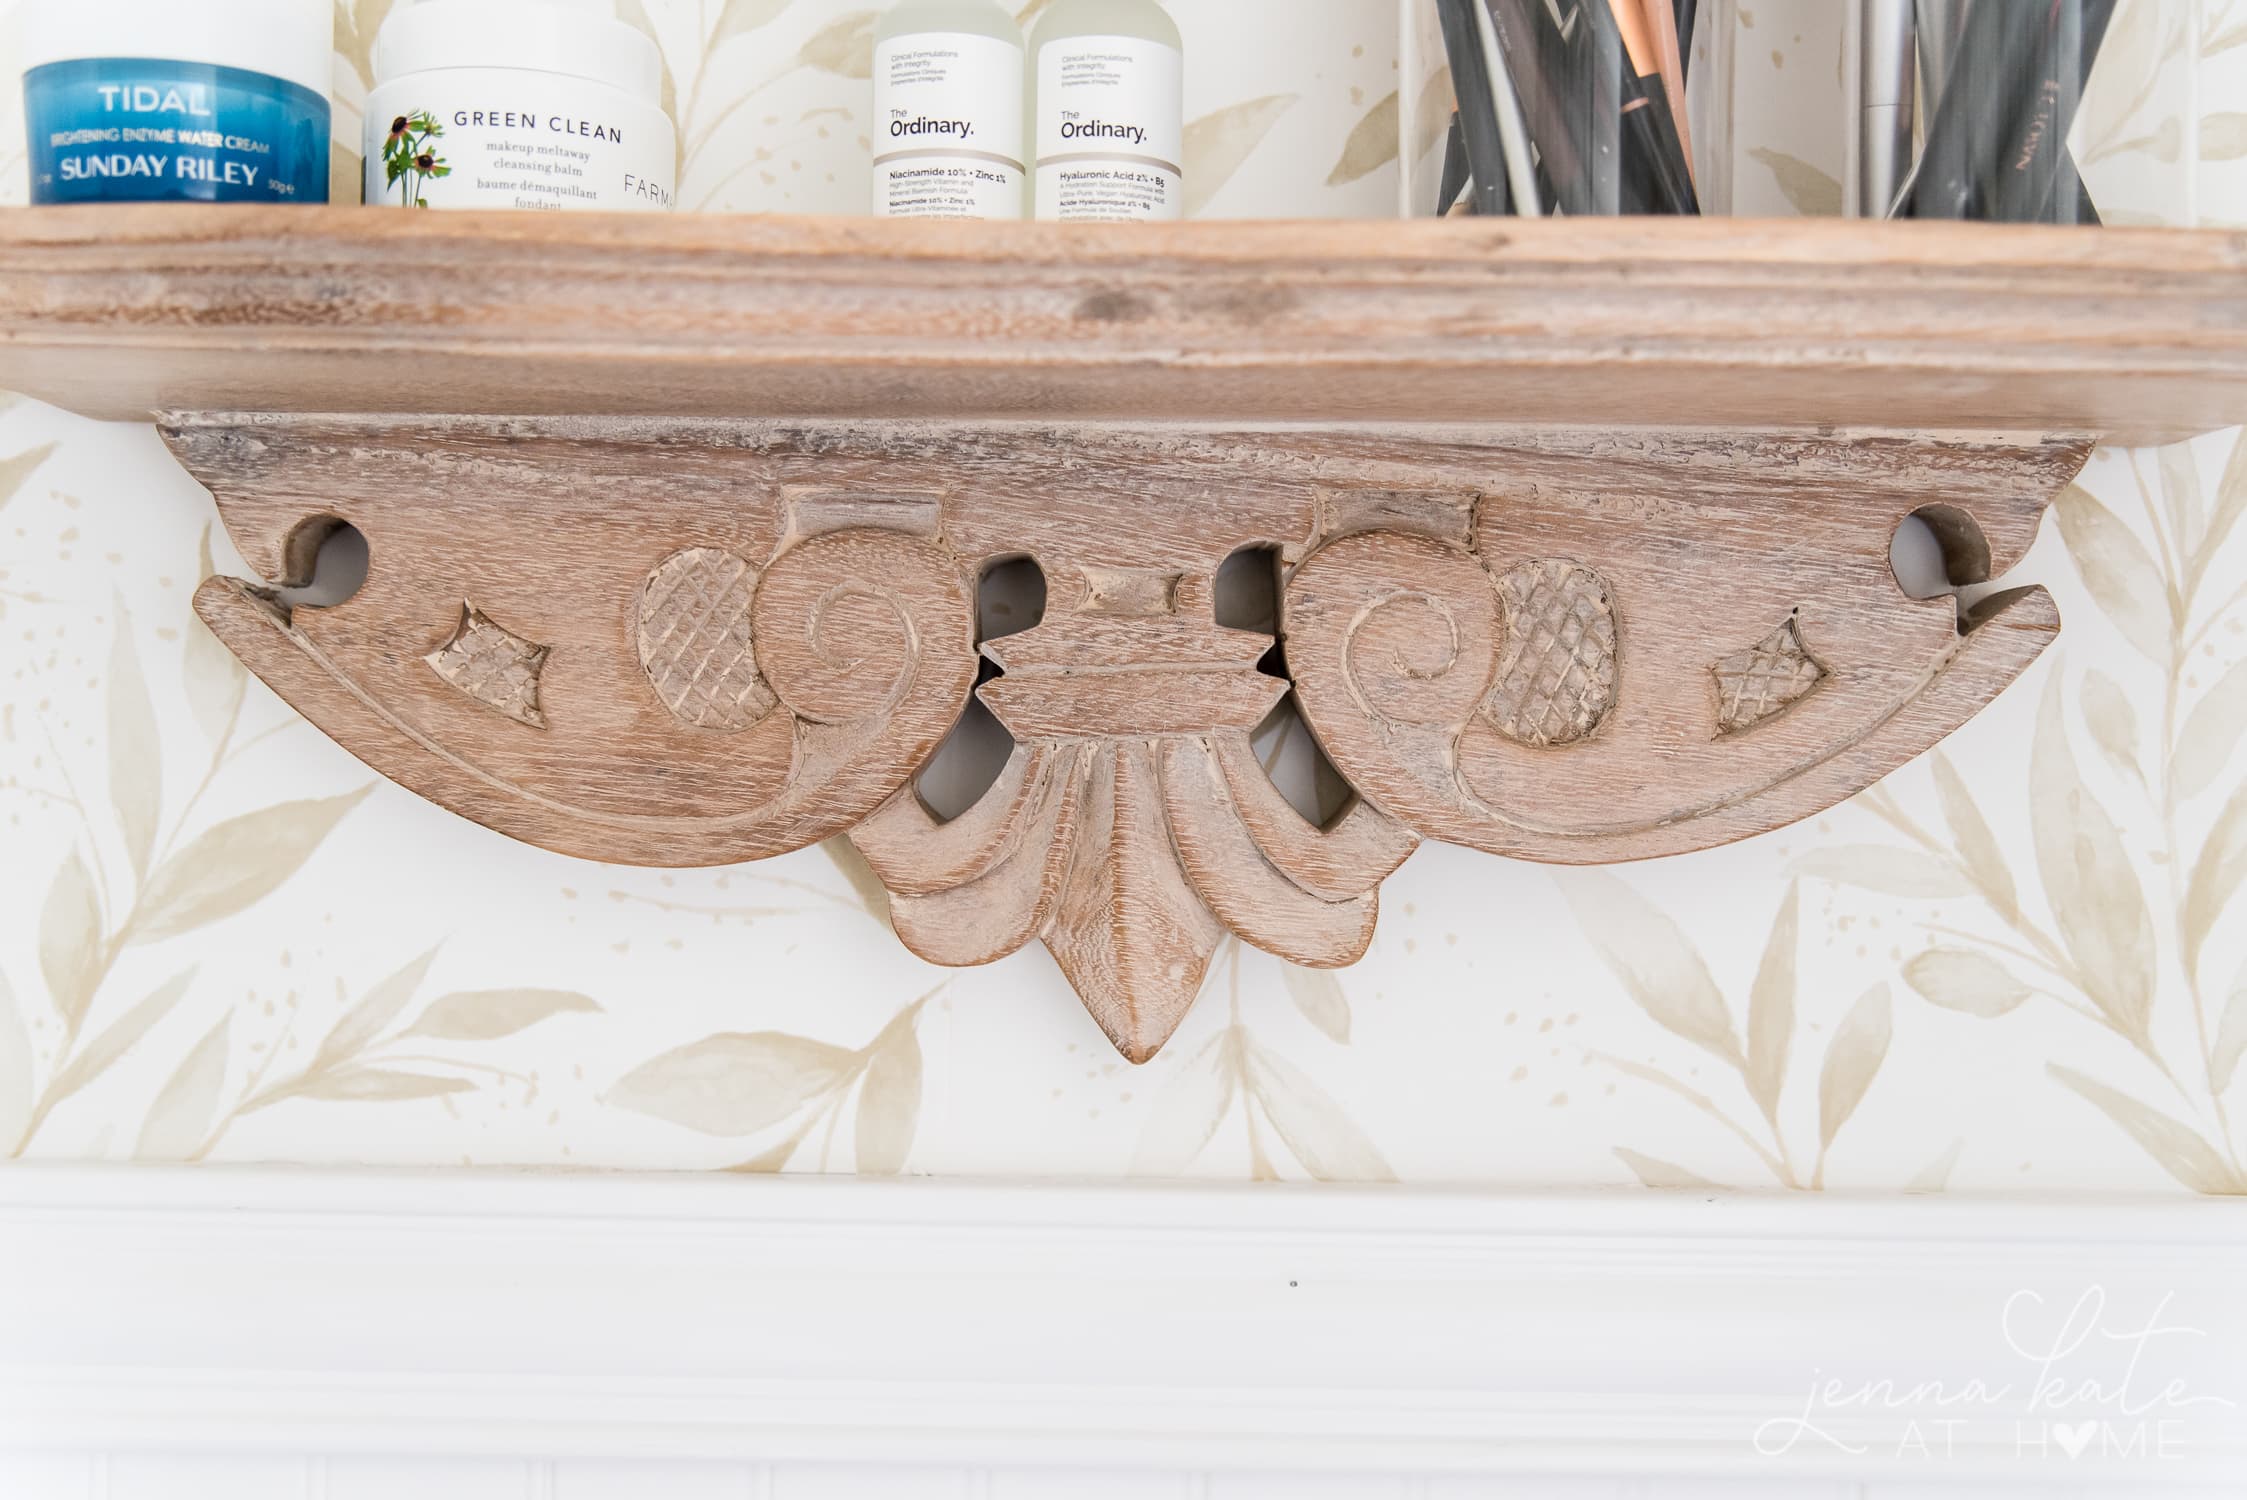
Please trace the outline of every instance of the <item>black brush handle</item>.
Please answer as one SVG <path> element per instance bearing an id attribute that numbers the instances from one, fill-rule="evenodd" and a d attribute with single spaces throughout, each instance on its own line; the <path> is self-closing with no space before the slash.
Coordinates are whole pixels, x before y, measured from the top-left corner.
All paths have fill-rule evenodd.
<path id="1" fill-rule="evenodd" d="M 1502 215 L 1508 212 L 1505 184 L 1505 150 L 1497 122 L 1495 98 L 1470 0 L 1435 0 L 1458 105 L 1457 115 L 1475 188 L 1477 213 Z M 1451 204 L 1449 199 L 1438 206 L 1437 213 L 1446 212 Z"/>

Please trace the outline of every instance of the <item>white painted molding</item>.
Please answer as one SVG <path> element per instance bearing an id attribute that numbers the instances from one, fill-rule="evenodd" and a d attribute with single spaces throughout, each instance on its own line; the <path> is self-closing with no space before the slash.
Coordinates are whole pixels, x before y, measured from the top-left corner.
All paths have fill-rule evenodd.
<path id="1" fill-rule="evenodd" d="M 2247 1480 L 2247 1203 L 2198 1200 L 1977 1201 L 1655 1194 L 1499 1195 L 1431 1190 L 1013 1185 L 794 1178 L 16 1166 L 0 1171 L 0 1447 L 121 1451 L 677 1457 L 1328 1470 L 1725 1474 L 2211 1483 Z M 2039 1372 L 2069 1308 L 2102 1297 L 2079 1339 Z M 1819 1380 L 1843 1383 L 1812 1415 L 1819 1435 L 1789 1427 Z"/>

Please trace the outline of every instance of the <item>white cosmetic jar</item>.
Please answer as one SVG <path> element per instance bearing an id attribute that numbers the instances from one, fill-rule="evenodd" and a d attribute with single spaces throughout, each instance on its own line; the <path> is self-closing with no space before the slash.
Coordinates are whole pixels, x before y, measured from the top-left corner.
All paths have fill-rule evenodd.
<path id="1" fill-rule="evenodd" d="M 662 61 L 653 39 L 616 17 L 611 0 L 407 0 L 394 10 L 378 35 L 372 58 L 376 83 L 366 102 L 366 200 L 369 204 L 446 209 L 668 211 L 676 194 L 676 128 L 661 106 Z"/>

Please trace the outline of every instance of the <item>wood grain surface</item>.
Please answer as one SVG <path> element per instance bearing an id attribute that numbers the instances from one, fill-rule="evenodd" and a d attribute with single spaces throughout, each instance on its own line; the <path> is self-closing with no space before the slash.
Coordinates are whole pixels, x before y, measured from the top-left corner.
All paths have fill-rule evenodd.
<path id="1" fill-rule="evenodd" d="M 1099 421 L 1424 421 L 2075 432 L 2140 442 L 2247 421 L 2247 233 L 1806 220 L 1516 220 L 1083 226 L 681 216 L 539 215 L 157 205 L 0 212 L 0 384 L 97 417 L 138 421 L 164 409 Z"/>
<path id="2" fill-rule="evenodd" d="M 1426 837 L 1547 861 L 1614 861 L 1699 848 L 1779 827 L 1850 796 L 1966 720 L 2018 674 L 2058 629 L 2041 590 L 1996 598 L 1963 629 L 1950 598 L 1909 600 L 1890 571 L 1889 544 L 1903 518 L 1932 506 L 1962 579 L 1996 578 L 2028 548 L 2043 509 L 2089 455 L 2084 437 L 1410 424 L 1103 424 L 270 414 L 169 416 L 162 430 L 266 581 L 303 582 L 318 535 L 343 520 L 368 537 L 368 582 L 341 605 L 286 608 L 256 583 L 211 579 L 196 602 L 213 629 L 287 700 L 377 770 L 479 823 L 569 854 L 633 864 L 698 865 L 761 858 L 848 830 L 889 890 L 898 936 L 933 963 L 983 964 L 1042 939 L 1123 1055 L 1145 1061 L 1173 1033 L 1228 933 L 1306 966 L 1353 963 L 1374 935 L 1380 882 Z M 923 806 L 912 779 L 965 710 L 980 656 L 997 670 L 979 696 L 1017 742 L 1013 759 L 977 804 L 947 823 Z M 1293 810 L 1257 763 L 1250 734 L 1289 693 L 1357 797 L 1324 828 Z M 1045 574 L 1047 607 L 1031 629 L 979 642 L 974 595 L 986 569 L 1026 556 Z M 1219 623 L 1215 577 L 1244 548 L 1277 556 L 1277 633 Z"/>

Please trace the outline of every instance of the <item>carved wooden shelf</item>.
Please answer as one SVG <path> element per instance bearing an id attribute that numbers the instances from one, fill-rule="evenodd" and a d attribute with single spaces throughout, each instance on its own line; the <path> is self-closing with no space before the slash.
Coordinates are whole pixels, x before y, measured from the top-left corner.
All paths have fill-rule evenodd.
<path id="1" fill-rule="evenodd" d="M 265 580 L 300 584 L 335 520 L 367 534 L 368 583 L 339 607 L 288 609 L 258 583 L 206 582 L 197 609 L 261 678 L 371 766 L 476 822 L 575 856 L 687 866 L 763 858 L 847 831 L 892 892 L 899 936 L 935 963 L 980 964 L 1042 938 L 1124 1055 L 1150 1057 L 1178 1024 L 1225 932 L 1306 965 L 1350 964 L 1372 938 L 1379 884 L 1425 836 L 1541 861 L 1604 862 L 1696 849 L 1778 827 L 1844 799 L 1961 725 L 2025 668 L 2059 628 L 2043 590 L 1992 596 L 1962 630 L 1950 599 L 1909 600 L 1888 567 L 1894 529 L 1914 511 L 1934 521 L 1959 579 L 1995 578 L 2026 551 L 2045 507 L 2102 437 L 2161 440 L 2247 419 L 2247 235 L 1717 220 L 1197 225 L 1123 230 L 816 221 L 166 209 L 19 211 L 0 217 L 0 383 L 103 418 L 156 419 Z M 979 647 L 1003 672 L 979 690 L 1019 748 L 978 805 L 940 825 L 910 783 L 977 690 L 976 579 L 993 562 L 1030 555 L 1049 581 L 1043 623 Z M 1293 811 L 1249 752 L 1249 733 L 1289 691 L 1357 799 L 1324 829 Z M 1279 639 L 1217 623 L 1212 580 L 1229 554 L 1272 548 L 1282 567 Z"/>

